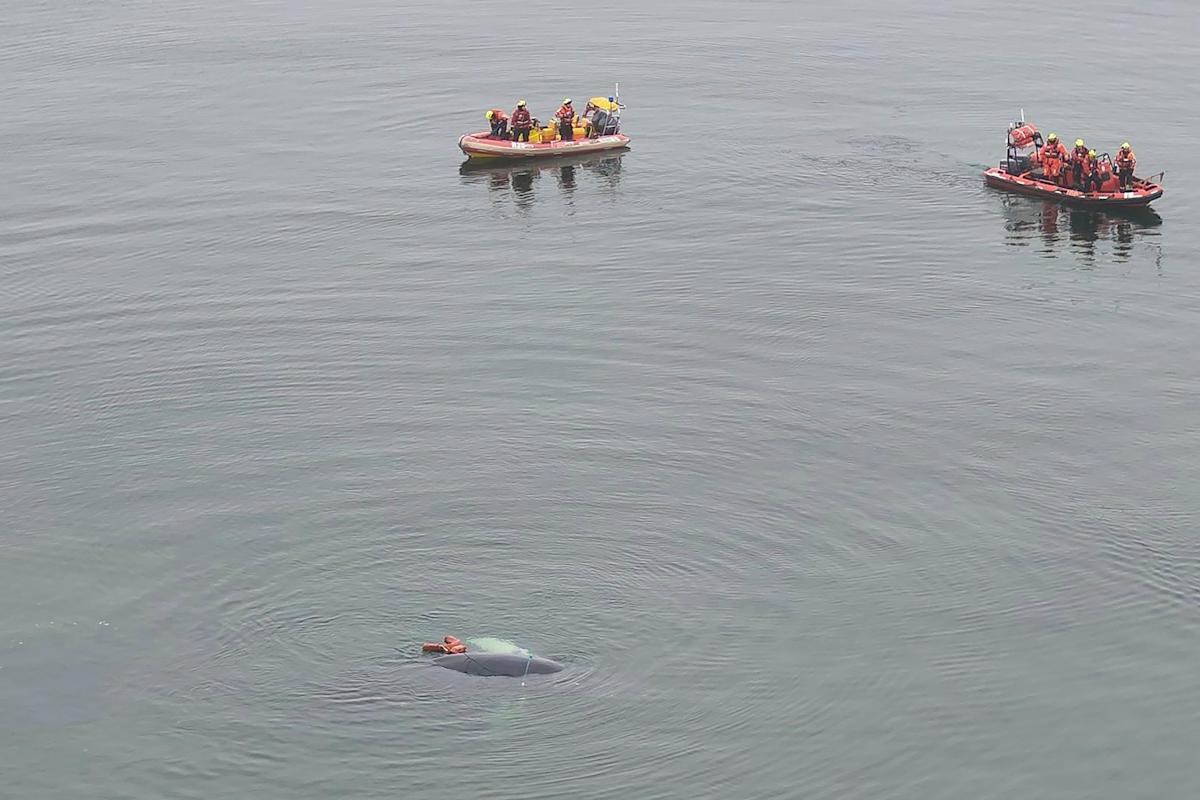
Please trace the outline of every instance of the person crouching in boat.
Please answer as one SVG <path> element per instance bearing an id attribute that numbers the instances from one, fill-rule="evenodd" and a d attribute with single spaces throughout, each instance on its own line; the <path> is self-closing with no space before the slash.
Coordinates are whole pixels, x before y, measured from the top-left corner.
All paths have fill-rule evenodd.
<path id="1" fill-rule="evenodd" d="M 495 139 L 508 139 L 508 131 L 509 119 L 501 109 L 494 109 L 488 111 L 486 115 L 491 125 L 491 137 Z"/>
<path id="2" fill-rule="evenodd" d="M 1070 157 L 1074 179 L 1073 184 L 1077 190 L 1083 191 L 1084 168 L 1088 157 L 1088 148 L 1086 147 L 1083 139 L 1077 139 L 1073 150 Z"/>
<path id="3" fill-rule="evenodd" d="M 511 118 L 512 135 L 513 141 L 522 141 L 529 142 L 530 134 L 533 124 L 531 116 L 526 106 L 526 101 L 522 99 L 518 101 Z"/>
<path id="4" fill-rule="evenodd" d="M 556 113 L 555 116 L 559 123 L 559 128 L 560 136 L 563 141 L 573 141 L 573 130 L 575 115 L 571 98 L 565 98 L 562 104 Z"/>
<path id="5" fill-rule="evenodd" d="M 1124 191 L 1132 189 L 1134 172 L 1136 165 L 1136 157 L 1129 142 L 1124 142 L 1116 155 L 1115 162 L 1121 190 Z"/>
<path id="6" fill-rule="evenodd" d="M 1044 178 L 1055 183 L 1060 183 L 1064 163 L 1068 157 L 1067 151 L 1055 133 L 1050 133 L 1040 152 L 1040 159 L 1042 163 Z"/>

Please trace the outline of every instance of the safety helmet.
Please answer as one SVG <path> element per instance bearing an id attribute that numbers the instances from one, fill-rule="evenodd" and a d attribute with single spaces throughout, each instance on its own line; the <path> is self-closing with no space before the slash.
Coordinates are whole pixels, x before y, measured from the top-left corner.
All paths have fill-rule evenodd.
<path id="1" fill-rule="evenodd" d="M 1050 133 L 1048 137 L 1048 141 L 1056 141 L 1058 138 L 1057 134 L 1052 132 L 1053 133 Z"/>
<path id="2" fill-rule="evenodd" d="M 572 99 L 568 97 L 569 98 L 564 98 L 563 103 L 563 105 L 571 105 L 572 103 Z"/>
<path id="3" fill-rule="evenodd" d="M 485 114 L 485 115 L 488 120 L 492 120 L 494 116 L 494 110 L 488 110 Z"/>
<path id="4" fill-rule="evenodd" d="M 1081 147 L 1085 146 L 1085 143 L 1083 139 L 1077 139 L 1075 143 L 1076 148 L 1077 147 Z"/>
<path id="5" fill-rule="evenodd" d="M 1131 146 L 1129 142 L 1124 142 L 1121 146 L 1122 151 L 1123 150 L 1130 150 Z"/>
<path id="6" fill-rule="evenodd" d="M 1090 157 L 1094 157 L 1098 154 L 1096 152 L 1093 148 L 1092 150 L 1089 150 L 1088 155 Z"/>
<path id="7" fill-rule="evenodd" d="M 524 99 L 520 99 L 517 103 L 517 107 L 522 108 L 526 106 L 526 102 Z"/>

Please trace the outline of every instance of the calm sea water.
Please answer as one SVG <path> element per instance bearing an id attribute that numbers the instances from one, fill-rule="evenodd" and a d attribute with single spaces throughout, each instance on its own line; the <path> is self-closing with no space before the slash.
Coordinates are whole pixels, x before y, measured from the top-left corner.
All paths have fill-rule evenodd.
<path id="1" fill-rule="evenodd" d="M 53 2 L 5 2 L 0 45 L 0 796 L 16 798 L 383 798 L 427 793 L 484 798 L 1148 798 L 1193 796 L 1200 774 L 1200 455 L 1200 249 L 1197 133 L 1200 15 L 1193 2 L 1067 2 L 1030 10 L 999 2 L 624 2 L 611 3 Z M 1129 138 L 1145 174 L 1165 169 L 1167 193 L 1151 215 L 1114 219 L 993 193 L 979 173 L 1002 156 L 1004 128 L 1021 110 L 1044 128 L 1110 151 Z M 618 80 L 633 147 L 626 155 L 516 171 L 460 169 L 457 135 L 484 127 L 483 110 L 524 97 L 545 118 L 562 98 L 607 94 Z M 473 679 L 430 666 L 417 647 L 446 633 L 503 638 L 568 663 L 565 673 L 527 682 Z"/>

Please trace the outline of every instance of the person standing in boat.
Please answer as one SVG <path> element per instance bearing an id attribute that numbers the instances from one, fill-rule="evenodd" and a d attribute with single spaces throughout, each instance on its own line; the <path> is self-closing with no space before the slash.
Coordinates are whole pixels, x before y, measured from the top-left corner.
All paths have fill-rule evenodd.
<path id="1" fill-rule="evenodd" d="M 571 98 L 565 98 L 562 104 L 555 115 L 559 123 L 560 138 L 564 141 L 572 141 L 575 112 L 573 108 Z"/>
<path id="2" fill-rule="evenodd" d="M 1097 154 L 1095 150 L 1089 150 L 1083 161 L 1083 184 L 1082 191 L 1089 192 L 1099 192 L 1103 181 L 1100 170 Z"/>
<path id="3" fill-rule="evenodd" d="M 486 115 L 491 125 L 491 137 L 498 139 L 507 139 L 509 119 L 501 109 L 495 108 L 488 111 Z"/>
<path id="4" fill-rule="evenodd" d="M 1136 165 L 1136 157 L 1129 142 L 1124 142 L 1121 147 L 1116 156 L 1115 162 L 1121 190 L 1127 190 L 1132 189 L 1134 172 Z"/>
<path id="5" fill-rule="evenodd" d="M 1084 184 L 1084 170 L 1087 160 L 1089 151 L 1085 144 L 1084 140 L 1081 138 L 1076 140 L 1074 149 L 1071 153 L 1071 159 L 1074 182 L 1074 187 L 1078 190 L 1082 191 L 1085 189 Z"/>
<path id="6" fill-rule="evenodd" d="M 512 115 L 511 120 L 512 133 L 513 141 L 517 142 L 522 141 L 529 142 L 532 125 L 532 119 L 528 110 L 524 99 L 520 99 Z"/>
<path id="7" fill-rule="evenodd" d="M 1068 154 L 1064 146 L 1058 138 L 1056 133 L 1051 132 L 1048 137 L 1040 152 L 1040 159 L 1042 163 L 1043 173 L 1046 180 L 1060 184 L 1063 165 L 1068 158 Z"/>

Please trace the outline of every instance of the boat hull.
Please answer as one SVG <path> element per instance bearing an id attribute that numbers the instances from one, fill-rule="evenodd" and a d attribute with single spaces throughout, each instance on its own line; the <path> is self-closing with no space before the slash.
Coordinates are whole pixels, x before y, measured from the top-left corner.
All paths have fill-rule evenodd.
<path id="1" fill-rule="evenodd" d="M 629 147 L 630 138 L 622 134 L 615 134 L 590 138 L 581 138 L 570 141 L 561 141 L 530 143 L 491 138 L 487 133 L 465 134 L 459 140 L 459 148 L 472 160 L 518 160 L 588 154 Z"/>
<path id="2" fill-rule="evenodd" d="M 1033 175 L 1017 175 L 1009 173 L 999 167 L 994 167 L 983 172 L 988 186 L 1003 190 L 1094 209 L 1113 208 L 1131 208 L 1144 207 L 1162 196 L 1163 190 L 1160 185 L 1141 180 L 1135 180 L 1134 189 L 1130 191 L 1106 192 L 1083 192 L 1044 181 Z"/>

